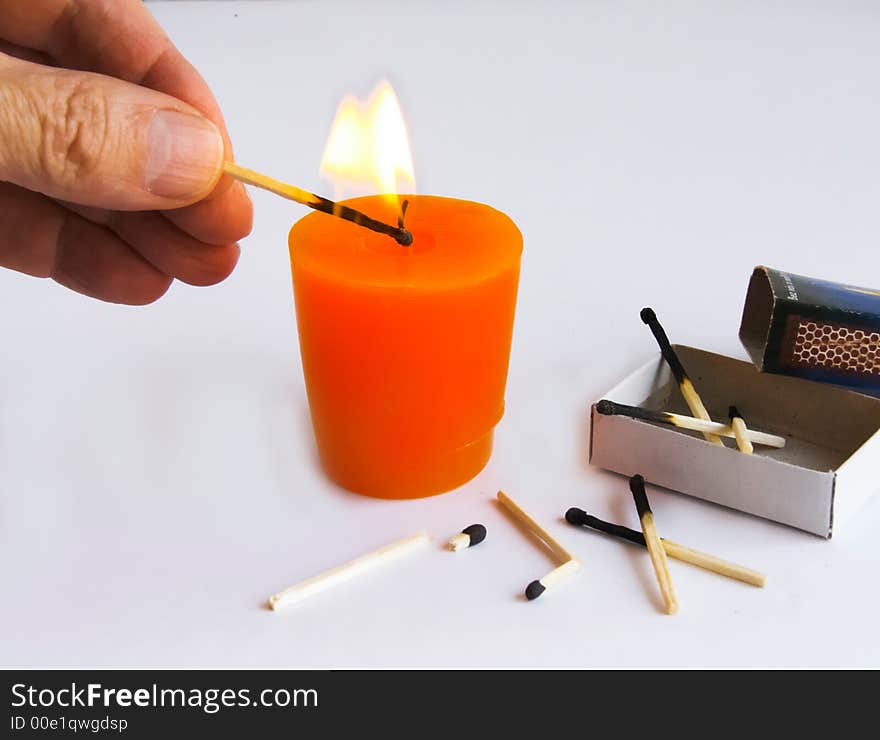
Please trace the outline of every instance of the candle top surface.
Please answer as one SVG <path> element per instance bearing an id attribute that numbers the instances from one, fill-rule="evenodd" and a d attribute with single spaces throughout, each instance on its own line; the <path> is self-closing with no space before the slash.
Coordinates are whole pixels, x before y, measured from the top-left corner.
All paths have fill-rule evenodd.
<path id="1" fill-rule="evenodd" d="M 289 241 L 292 260 L 299 267 L 335 280 L 374 286 L 436 288 L 477 283 L 491 278 L 518 264 L 522 250 L 522 235 L 512 220 L 502 212 L 481 203 L 429 195 L 399 195 L 399 202 L 409 200 L 404 227 L 413 234 L 413 245 L 404 247 L 388 236 L 374 232 L 342 219 L 318 212 L 311 213 L 296 223 L 290 233 Z M 378 195 L 350 199 L 342 203 L 390 224 L 397 224 L 401 209 L 390 197 Z"/>

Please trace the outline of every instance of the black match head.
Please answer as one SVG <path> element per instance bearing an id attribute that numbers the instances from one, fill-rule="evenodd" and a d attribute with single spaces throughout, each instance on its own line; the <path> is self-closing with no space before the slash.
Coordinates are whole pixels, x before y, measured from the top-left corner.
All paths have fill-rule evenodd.
<path id="1" fill-rule="evenodd" d="M 462 530 L 462 533 L 468 535 L 469 539 L 469 543 L 468 547 L 472 547 L 483 541 L 486 537 L 487 531 L 485 526 L 481 524 L 473 524 Z"/>
<path id="2" fill-rule="evenodd" d="M 412 245 L 413 241 L 412 233 L 405 229 L 401 229 L 395 239 L 398 243 L 402 246 L 408 247 Z"/>
<path id="3" fill-rule="evenodd" d="M 653 309 L 649 307 L 645 307 L 640 311 L 640 315 L 641 319 L 645 324 L 649 325 L 657 323 L 657 317 Z"/>
<path id="4" fill-rule="evenodd" d="M 614 402 L 604 399 L 599 401 L 596 405 L 596 411 L 603 415 L 616 415 L 616 406 Z"/>
<path id="5" fill-rule="evenodd" d="M 540 582 L 539 580 L 535 580 L 528 585 L 525 591 L 526 598 L 531 601 L 537 599 L 546 589 Z"/>
<path id="6" fill-rule="evenodd" d="M 651 512 L 651 508 L 647 498 L 645 487 L 645 480 L 643 476 L 636 474 L 630 478 L 630 489 L 640 518 L 645 514 Z"/>
<path id="7" fill-rule="evenodd" d="M 738 417 L 742 417 L 736 406 L 732 405 L 729 408 L 729 418 L 732 420 Z"/>
<path id="8" fill-rule="evenodd" d="M 586 517 L 588 516 L 586 512 L 576 507 L 572 507 L 567 510 L 565 517 L 566 521 L 572 525 L 581 526 L 585 525 Z"/>

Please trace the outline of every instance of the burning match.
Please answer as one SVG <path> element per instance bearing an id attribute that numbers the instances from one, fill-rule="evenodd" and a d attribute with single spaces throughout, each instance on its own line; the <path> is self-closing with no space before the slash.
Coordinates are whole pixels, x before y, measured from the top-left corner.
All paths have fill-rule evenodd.
<path id="1" fill-rule="evenodd" d="M 546 590 L 553 588 L 580 568 L 580 562 L 576 559 L 529 515 L 514 501 L 501 490 L 497 495 L 498 500 L 513 517 L 519 523 L 528 531 L 542 541 L 561 564 L 541 579 L 530 582 L 525 591 L 526 598 L 531 601 L 537 598 Z"/>
<path id="2" fill-rule="evenodd" d="M 740 451 L 746 454 L 753 454 L 754 451 L 753 446 L 748 434 L 749 431 L 742 416 L 736 406 L 731 405 L 729 408 L 729 416 L 732 428 L 735 434 L 737 444 Z"/>
<path id="3" fill-rule="evenodd" d="M 254 171 L 226 161 L 223 167 L 224 173 L 242 182 L 268 191 L 311 208 L 349 221 L 357 225 L 393 237 L 401 246 L 410 246 L 413 242 L 412 234 L 403 227 L 403 213 L 395 226 L 376 220 L 357 210 Z M 406 202 L 404 200 L 403 209 L 404 215 Z"/>
<path id="4" fill-rule="evenodd" d="M 630 487 L 639 517 L 645 542 L 657 579 L 664 602 L 667 614 L 673 615 L 678 612 L 679 606 L 673 587 L 667 564 L 666 553 L 656 529 L 652 512 L 646 495 L 644 478 L 640 475 L 635 475 L 630 478 Z"/>
<path id="5" fill-rule="evenodd" d="M 281 592 L 270 597 L 268 601 L 270 608 L 274 610 L 290 606 L 375 568 L 410 554 L 430 542 L 426 532 L 420 532 L 412 536 L 384 546 L 374 551 L 290 587 Z"/>
<path id="6" fill-rule="evenodd" d="M 662 355 L 669 367 L 692 413 L 697 417 L 710 422 L 711 418 L 707 410 L 669 340 L 653 309 L 646 307 L 640 313 L 641 319 L 651 330 L 659 346 Z M 724 446 L 720 438 L 715 433 L 703 432 L 707 441 L 720 446 Z"/>
<path id="7" fill-rule="evenodd" d="M 736 433 L 732 426 L 669 412 L 659 412 L 639 407 L 631 406 L 604 399 L 596 403 L 596 412 L 605 415 L 619 415 L 637 419 L 669 425 L 684 429 L 732 438 L 736 438 Z M 769 447 L 780 448 L 785 447 L 786 441 L 784 437 L 754 430 L 746 429 L 744 437 L 752 443 Z"/>
<path id="8" fill-rule="evenodd" d="M 708 571 L 758 587 L 765 587 L 766 576 L 759 572 L 745 567 L 673 542 L 661 537 L 661 542 L 668 557 L 690 564 Z M 575 526 L 584 526 L 622 539 L 643 547 L 647 546 L 643 534 L 627 527 L 607 522 L 592 515 L 576 507 L 572 507 L 565 514 L 566 521 Z"/>
<path id="9" fill-rule="evenodd" d="M 481 524 L 472 524 L 450 539 L 447 544 L 450 550 L 454 552 L 474 546 L 483 541 L 486 537 L 487 531 L 485 526 Z"/>

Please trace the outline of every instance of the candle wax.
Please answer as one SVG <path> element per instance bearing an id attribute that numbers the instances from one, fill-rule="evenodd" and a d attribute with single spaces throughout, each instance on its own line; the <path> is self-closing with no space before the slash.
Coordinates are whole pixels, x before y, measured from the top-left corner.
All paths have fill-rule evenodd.
<path id="1" fill-rule="evenodd" d="M 506 215 L 486 205 L 441 197 L 398 196 L 409 201 L 405 225 L 413 235 L 413 244 L 405 248 L 389 237 L 322 213 L 311 213 L 293 226 L 289 241 L 300 348 L 313 427 L 323 468 L 332 479 L 351 491 L 383 498 L 410 498 L 437 494 L 463 484 L 483 469 L 491 454 L 494 428 L 502 416 L 522 248 L 522 234 Z M 393 224 L 400 214 L 398 203 L 386 196 L 370 196 L 345 202 L 371 216 Z"/>

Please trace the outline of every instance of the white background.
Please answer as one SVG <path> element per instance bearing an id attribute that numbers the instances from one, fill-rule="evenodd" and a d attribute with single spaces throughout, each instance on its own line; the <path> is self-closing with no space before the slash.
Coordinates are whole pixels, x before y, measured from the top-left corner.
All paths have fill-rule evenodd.
<path id="1" fill-rule="evenodd" d="M 659 526 L 668 537 L 768 572 L 768 588 L 759 590 L 672 562 L 682 613 L 665 617 L 645 552 L 559 521 L 573 504 L 612 520 L 638 526 L 625 479 L 589 468 L 585 461 L 587 405 L 657 351 L 637 311 L 653 304 L 674 340 L 744 358 L 736 332 L 749 273 L 759 262 L 826 279 L 880 286 L 880 149 L 880 11 L 874 3 L 365 2 L 173 3 L 149 6 L 211 84 L 226 114 L 240 163 L 317 190 L 320 154 L 337 102 L 349 89 L 364 96 L 382 75 L 394 82 L 411 129 L 419 191 L 486 201 L 509 213 L 524 231 L 525 251 L 505 416 L 488 469 L 458 492 L 423 501 L 383 502 L 350 495 L 327 482 L 316 465 L 298 354 L 286 242 L 287 230 L 305 210 L 267 194 L 255 192 L 256 221 L 234 276 L 214 289 L 177 285 L 155 306 L 129 309 L 88 300 L 51 283 L 7 272 L 0 275 L 0 665 L 14 666 L 874 666 L 880 664 L 877 634 L 880 496 L 832 542 L 666 491 L 649 491 Z M 268 594 L 422 527 L 437 543 L 417 556 L 278 614 L 262 607 Z M 491 501 L 498 488 L 506 489 L 579 556 L 586 567 L 569 584 L 531 604 L 521 600 L 524 586 L 553 567 L 545 553 L 520 534 Z M 484 545 L 452 556 L 440 548 L 444 539 L 476 520 L 490 530 Z"/>

